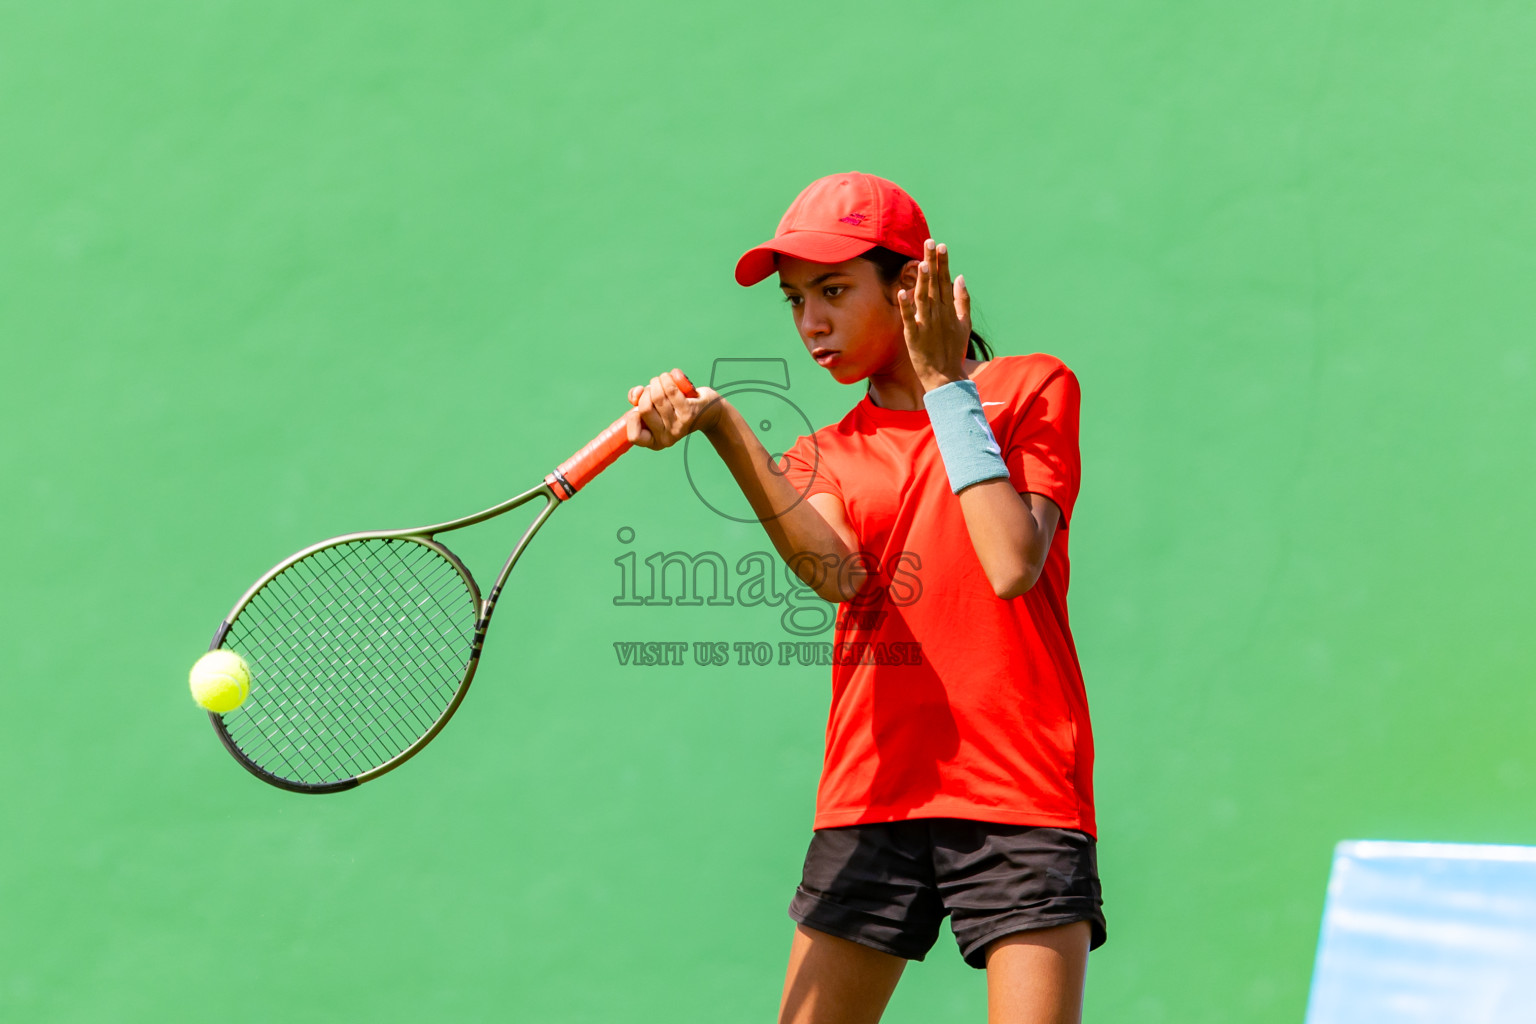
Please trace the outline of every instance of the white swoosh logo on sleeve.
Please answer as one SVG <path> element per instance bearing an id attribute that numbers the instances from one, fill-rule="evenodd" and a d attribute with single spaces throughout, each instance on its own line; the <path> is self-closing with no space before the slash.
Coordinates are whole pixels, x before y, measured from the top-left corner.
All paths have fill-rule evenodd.
<path id="1" fill-rule="evenodd" d="M 981 403 L 983 407 L 989 406 L 993 406 L 1004 405 L 1005 403 L 1001 401 L 995 401 L 993 402 L 983 402 Z"/>

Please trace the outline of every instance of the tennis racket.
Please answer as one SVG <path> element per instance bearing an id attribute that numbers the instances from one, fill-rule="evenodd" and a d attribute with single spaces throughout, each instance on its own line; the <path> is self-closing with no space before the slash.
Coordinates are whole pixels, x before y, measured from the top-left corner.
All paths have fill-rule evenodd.
<path id="1" fill-rule="evenodd" d="M 317 543 L 288 557 L 258 579 L 219 626 L 209 648 L 233 650 L 249 664 L 250 694 L 237 710 L 209 716 L 222 743 L 241 765 L 268 784 L 299 793 L 333 793 L 376 779 L 409 760 L 440 732 L 463 701 L 473 679 L 496 602 L 521 554 L 552 513 L 630 448 L 622 416 L 535 486 L 480 513 L 417 529 L 348 534 Z M 437 538 L 541 499 L 546 502 L 516 544 L 486 598 L 464 563 Z M 679 370 L 673 379 L 690 398 L 698 393 Z"/>

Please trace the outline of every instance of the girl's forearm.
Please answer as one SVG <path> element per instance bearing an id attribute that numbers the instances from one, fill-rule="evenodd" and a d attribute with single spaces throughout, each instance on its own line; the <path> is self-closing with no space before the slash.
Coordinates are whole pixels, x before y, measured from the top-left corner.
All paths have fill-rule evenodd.
<path id="1" fill-rule="evenodd" d="M 981 482 L 965 488 L 958 495 L 972 545 L 996 595 L 1001 598 L 1011 598 L 1027 592 L 1034 584 L 1043 568 L 1053 530 L 1038 521 L 1029 499 L 1016 491 L 1008 479 L 1000 478 Z"/>
<path id="2" fill-rule="evenodd" d="M 835 602 L 848 600 L 862 587 L 866 574 L 850 561 L 855 553 L 786 476 L 773 470 L 772 459 L 745 419 L 730 403 L 721 398 L 718 415 L 704 432 L 736 481 L 781 557 L 796 573 L 824 599 Z M 853 573 L 839 571 L 843 566 L 853 566 Z M 851 593 L 843 593 L 841 588 L 850 586 Z"/>

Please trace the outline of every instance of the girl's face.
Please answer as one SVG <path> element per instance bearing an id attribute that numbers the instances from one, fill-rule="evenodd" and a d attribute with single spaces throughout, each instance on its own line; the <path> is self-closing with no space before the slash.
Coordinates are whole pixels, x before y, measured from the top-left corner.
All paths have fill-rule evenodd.
<path id="1" fill-rule="evenodd" d="M 873 262 L 859 258 L 836 264 L 815 263 L 788 256 L 778 257 L 779 284 L 790 306 L 797 329 L 810 355 L 840 383 L 853 383 L 896 366 L 905 354 L 904 333 L 895 291 L 910 286 L 905 277 L 886 286 Z"/>

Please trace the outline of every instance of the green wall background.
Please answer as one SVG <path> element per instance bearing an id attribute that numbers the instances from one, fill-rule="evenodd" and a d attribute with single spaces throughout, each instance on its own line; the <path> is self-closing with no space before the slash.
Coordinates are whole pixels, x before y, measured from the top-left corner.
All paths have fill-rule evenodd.
<path id="1" fill-rule="evenodd" d="M 621 409 L 625 387 L 675 363 L 703 376 L 717 356 L 789 357 L 794 401 L 821 425 L 854 402 L 804 359 L 772 289 L 738 290 L 729 270 L 807 180 L 850 167 L 893 177 L 917 196 L 968 278 L 1000 352 L 1054 352 L 1082 379 L 1085 480 L 1074 526 L 1072 607 L 1099 743 L 1101 853 L 1112 939 L 1090 962 L 1089 1021 L 1290 1022 L 1302 1017 L 1332 843 L 1347 836 L 1536 843 L 1531 567 L 1536 427 L 1536 133 L 1536 7 L 1510 2 L 814 5 L 68 3 L 0 6 L 0 476 L 9 549 L 1 582 L 0 1015 L 14 1021 L 287 1020 L 766 1021 L 775 1012 L 791 925 L 784 913 L 807 843 L 828 686 L 824 669 L 620 669 L 615 640 L 783 639 L 772 611 L 614 607 L 623 551 L 764 549 L 759 533 L 715 517 L 686 489 L 681 452 L 635 453 L 543 532 L 502 603 L 480 677 L 458 719 L 410 768 L 343 797 L 304 799 L 261 786 L 233 765 L 186 694 L 184 672 L 247 582 L 293 548 L 342 531 L 426 522 L 490 505 L 564 457 Z M 887 1021 L 984 1019 L 984 977 L 961 964 L 948 933 L 897 990 Z M 482 575 L 520 523 L 463 545 Z"/>

